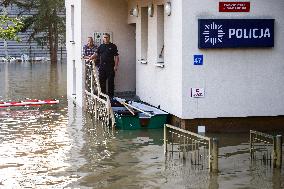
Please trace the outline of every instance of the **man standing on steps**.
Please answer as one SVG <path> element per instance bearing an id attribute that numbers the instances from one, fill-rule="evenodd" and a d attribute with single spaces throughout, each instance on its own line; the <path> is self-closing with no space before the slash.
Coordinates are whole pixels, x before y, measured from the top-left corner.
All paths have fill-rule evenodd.
<path id="1" fill-rule="evenodd" d="M 119 62 L 119 57 L 118 50 L 116 45 L 110 42 L 110 35 L 107 33 L 103 35 L 103 44 L 102 44 L 98 47 L 97 56 L 100 60 L 99 71 L 99 79 L 101 90 L 103 93 L 108 94 L 110 98 L 113 98 L 114 94 L 114 82 L 115 72 L 117 71 Z M 108 93 L 106 93 L 106 83 L 108 80 Z"/>

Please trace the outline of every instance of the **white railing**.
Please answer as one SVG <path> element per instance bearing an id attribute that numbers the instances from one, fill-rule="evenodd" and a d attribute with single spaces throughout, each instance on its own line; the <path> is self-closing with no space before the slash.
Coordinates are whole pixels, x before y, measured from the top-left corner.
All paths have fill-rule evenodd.
<path id="1" fill-rule="evenodd" d="M 114 115 L 112 110 L 109 96 L 101 92 L 101 90 L 99 82 L 98 74 L 93 62 L 90 61 L 88 62 L 84 60 L 85 70 L 85 86 L 86 104 L 86 108 L 87 112 L 91 114 L 94 119 L 103 121 L 105 123 L 114 127 L 115 123 Z"/>

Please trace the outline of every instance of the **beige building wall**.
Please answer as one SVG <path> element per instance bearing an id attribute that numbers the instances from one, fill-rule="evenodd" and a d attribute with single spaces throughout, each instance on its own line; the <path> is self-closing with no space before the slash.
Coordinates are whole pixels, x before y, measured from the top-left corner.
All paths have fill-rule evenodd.
<path id="1" fill-rule="evenodd" d="M 184 0 L 182 5 L 183 9 L 182 23 L 183 31 L 183 64 L 182 83 L 183 93 L 182 97 L 183 111 L 182 118 L 188 119 L 195 118 L 239 117 L 254 116 L 271 116 L 284 115 L 284 103 L 283 99 L 284 93 L 284 52 L 284 0 L 274 0 L 270 1 L 262 0 L 250 0 L 251 9 L 250 12 L 238 13 L 223 13 L 218 11 L 218 2 L 209 0 L 194 0 L 188 1 Z M 209 19 L 268 19 L 275 19 L 275 31 L 274 35 L 275 39 L 273 48 L 247 48 L 225 49 L 198 49 L 198 18 Z M 205 98 L 196 99 L 191 97 L 189 92 L 191 87 L 199 87 L 205 89 Z M 193 66 L 193 54 L 204 54 L 204 66 Z"/>
<path id="2" fill-rule="evenodd" d="M 138 1 L 129 1 L 129 10 L 137 5 L 139 8 L 139 15 L 137 18 L 129 17 L 127 22 L 136 22 L 136 89 L 136 93 L 142 100 L 155 106 L 159 106 L 170 113 L 181 117 L 182 113 L 182 76 L 181 78 L 182 70 L 182 29 L 181 25 L 182 17 L 182 0 L 176 0 L 172 1 L 172 12 L 171 16 L 164 15 L 164 33 L 163 31 L 164 39 L 164 67 L 161 67 L 156 63 L 160 61 L 157 55 L 159 54 L 161 49 L 156 46 L 162 41 L 158 41 L 160 33 L 159 34 L 157 24 L 158 20 L 157 15 L 157 6 L 163 4 L 168 1 L 161 0 L 159 1 L 152 1 L 140 0 Z M 146 8 L 153 2 L 154 11 L 153 17 L 148 17 L 148 27 L 146 31 L 145 24 L 142 23 L 141 8 Z M 147 57 L 145 58 L 142 51 L 143 45 L 143 41 L 147 40 Z M 141 63 L 140 59 L 146 59 L 147 64 Z M 145 32 L 147 32 L 146 39 L 145 38 Z"/>
<path id="3" fill-rule="evenodd" d="M 132 91 L 136 89 L 137 95 L 144 101 L 159 107 L 164 110 L 183 119 L 228 117 L 266 116 L 284 115 L 284 90 L 283 86 L 284 80 L 283 68 L 284 52 L 284 20 L 284 0 L 273 0 L 273 3 L 263 0 L 251 0 L 251 11 L 246 13 L 219 13 L 218 8 L 218 2 L 207 0 L 202 1 L 196 0 L 172 0 L 172 14 L 168 16 L 164 14 L 163 33 L 160 26 L 162 13 L 157 13 L 158 7 L 168 1 L 164 0 L 93 0 L 75 1 L 66 1 L 68 12 L 68 7 L 72 2 L 78 6 L 80 10 L 75 11 L 76 27 L 75 43 L 68 43 L 68 57 L 70 61 L 76 60 L 77 74 L 81 73 L 80 57 L 82 48 L 81 43 L 86 43 L 87 36 L 93 36 L 94 31 L 112 31 L 114 42 L 119 48 L 121 63 L 116 79 L 116 91 Z M 275 19 L 275 46 L 271 48 L 205 49 L 198 49 L 198 18 L 208 19 L 233 18 L 255 19 L 262 18 Z M 205 97 L 198 99 L 190 97 L 190 88 L 205 88 Z M 193 58 L 194 54 L 204 54 L 204 66 L 193 66 Z M 148 17 L 145 11 L 150 3 L 153 3 L 154 11 L 153 17 Z M 138 17 L 129 16 L 129 11 L 138 5 L 139 10 Z M 162 42 L 164 42 L 163 65 L 157 63 L 162 61 L 158 56 Z M 81 90 L 79 85 L 81 81 L 77 81 L 76 91 Z M 67 43 L 71 35 L 68 30 L 67 35 Z M 68 82 L 73 83 L 72 78 L 68 76 Z M 67 30 L 70 23 L 67 17 Z M 161 41 L 161 33 L 165 37 Z M 70 86 L 67 91 L 72 91 Z M 69 65 L 68 70 L 73 68 Z M 72 65 L 68 60 L 68 64 Z"/>
<path id="4" fill-rule="evenodd" d="M 137 22 L 137 28 L 136 32 L 137 64 L 136 70 L 137 76 L 137 83 L 136 81 L 137 93 L 141 99 L 153 105 L 158 106 L 172 114 L 184 119 L 228 117 L 265 116 L 284 115 L 284 102 L 282 99 L 284 92 L 282 85 L 284 81 L 283 69 L 284 49 L 284 34 L 283 13 L 284 2 L 280 0 L 274 0 L 273 3 L 264 0 L 258 1 L 254 0 L 250 1 L 251 5 L 251 11 L 246 13 L 221 13 L 218 9 L 218 2 L 207 0 L 202 2 L 197 0 L 189 1 L 176 0 L 172 1 L 172 16 L 164 16 L 164 41 L 165 47 L 164 68 L 155 66 L 158 61 L 157 57 L 158 30 L 157 6 L 167 1 L 136 1 L 129 1 L 129 10 L 138 5 L 140 13 L 137 18 L 129 17 L 127 22 Z M 275 19 L 275 47 L 271 48 L 248 48 L 226 49 L 198 49 L 198 18 L 216 19 L 225 18 L 261 19 L 266 18 Z M 154 13 L 153 17 L 148 17 L 148 39 L 147 64 L 140 64 L 141 58 L 144 58 L 143 47 L 143 36 L 145 33 L 145 27 L 141 13 L 141 7 L 146 7 L 153 2 L 154 6 Z M 191 88 L 205 88 L 205 97 L 197 99 L 191 97 Z M 204 54 L 204 66 L 193 66 L 193 54 Z"/>
<path id="5" fill-rule="evenodd" d="M 128 4 L 127 0 L 83 0 L 82 3 L 82 38 L 81 43 L 86 44 L 88 36 L 93 36 L 94 32 L 98 32 L 111 31 L 113 34 L 113 43 L 117 45 L 119 51 L 120 57 L 120 62 L 118 70 L 116 73 L 115 82 L 115 92 L 135 91 L 136 76 L 135 71 L 135 58 L 136 54 L 135 45 L 135 24 L 128 24 Z"/>

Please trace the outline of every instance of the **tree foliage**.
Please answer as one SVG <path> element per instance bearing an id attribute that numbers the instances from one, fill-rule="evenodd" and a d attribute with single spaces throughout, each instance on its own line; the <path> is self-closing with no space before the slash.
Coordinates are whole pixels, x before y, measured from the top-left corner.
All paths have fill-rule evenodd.
<path id="1" fill-rule="evenodd" d="M 2 5 L 6 6 L 11 5 L 15 5 L 21 9 L 22 13 L 28 12 L 32 13 L 31 16 L 23 18 L 24 26 L 21 31 L 25 31 L 29 29 L 32 31 L 30 35 L 30 40 L 36 40 L 40 45 L 48 47 L 50 54 L 50 58 L 52 63 L 57 63 L 57 55 L 59 40 L 64 41 L 65 37 L 65 1 L 63 0 L 4 0 Z"/>
<path id="2" fill-rule="evenodd" d="M 20 18 L 13 18 L 9 17 L 6 15 L 0 15 L 0 39 L 9 40 L 13 40 L 20 41 L 20 39 L 17 35 L 17 33 L 21 31 L 24 25 Z"/>

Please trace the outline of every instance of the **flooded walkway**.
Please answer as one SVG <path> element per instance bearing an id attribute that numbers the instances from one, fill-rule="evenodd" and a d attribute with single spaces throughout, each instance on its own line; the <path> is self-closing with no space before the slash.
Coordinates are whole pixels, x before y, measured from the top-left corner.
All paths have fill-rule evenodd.
<path id="1" fill-rule="evenodd" d="M 116 131 L 108 130 L 99 123 L 94 122 L 91 118 L 85 115 L 82 110 L 74 105 L 72 101 L 66 98 L 66 63 L 51 67 L 49 63 L 27 64 L 14 63 L 0 63 L 0 100 L 4 101 L 13 100 L 13 101 L 36 98 L 41 99 L 55 98 L 60 100 L 60 104 L 29 107 L 0 108 L 0 188 L 92 188 L 99 189 L 106 188 L 110 189 L 127 188 L 133 189 L 142 188 L 177 188 L 208 188 L 212 189 L 223 188 L 275 188 L 273 189 L 284 188 L 284 168 L 280 171 L 275 170 L 268 164 L 260 159 L 254 162 L 250 162 L 249 145 L 249 134 L 210 134 L 210 136 L 218 137 L 220 141 L 219 166 L 220 174 L 209 174 L 207 169 L 200 166 L 193 166 L 190 161 L 179 158 L 177 154 L 164 156 L 163 149 L 163 130 L 157 129 L 152 130 Z"/>

